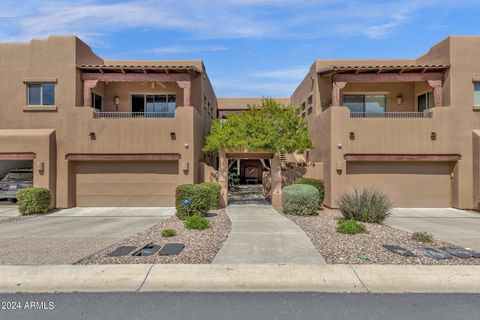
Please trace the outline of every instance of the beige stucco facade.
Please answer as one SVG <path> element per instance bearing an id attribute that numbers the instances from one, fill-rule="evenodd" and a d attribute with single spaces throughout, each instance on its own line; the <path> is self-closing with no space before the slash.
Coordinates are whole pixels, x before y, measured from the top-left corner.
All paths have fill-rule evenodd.
<path id="1" fill-rule="evenodd" d="M 318 60 L 311 66 L 310 71 L 291 97 L 292 104 L 299 106 L 312 95 L 314 111 L 306 117 L 316 148 L 309 153 L 311 161 L 323 163 L 326 188 L 326 205 L 335 207 L 339 195 L 356 187 L 373 186 L 391 195 L 396 206 L 415 207 L 438 207 L 477 208 L 480 200 L 479 179 L 478 129 L 480 125 L 480 115 L 474 106 L 474 82 L 480 80 L 480 65 L 477 60 L 480 53 L 480 37 L 470 36 L 452 36 L 434 46 L 427 54 L 413 60 Z M 379 93 L 387 95 L 386 111 L 392 113 L 379 117 L 355 117 L 342 103 L 344 94 L 372 94 Z M 424 114 L 419 114 L 417 99 L 418 95 L 436 90 L 426 81 L 404 81 L 410 72 L 427 77 L 429 72 L 441 74 L 440 105 L 436 105 Z M 334 103 L 335 98 L 334 79 L 338 73 L 338 79 L 350 79 L 355 81 L 355 76 L 370 80 L 364 82 L 340 83 L 339 104 Z M 338 66 L 341 72 L 323 72 L 331 66 Z M 391 66 L 417 66 L 420 68 L 407 68 L 387 69 Z M 375 81 L 375 77 L 381 78 L 399 81 L 383 82 Z M 402 99 L 400 104 L 396 98 L 400 95 Z M 366 73 L 368 77 L 360 76 Z"/>
<path id="2" fill-rule="evenodd" d="M 124 205 L 129 206 L 170 206 L 174 204 L 174 191 L 177 184 L 216 181 L 226 185 L 226 172 L 214 170 L 218 164 L 215 157 L 203 153 L 201 149 L 213 119 L 246 109 L 247 104 L 260 104 L 261 98 L 217 98 L 202 61 L 153 61 L 105 60 L 95 55 L 87 45 L 77 38 L 54 36 L 44 40 L 33 40 L 28 43 L 0 43 L 0 161 L 33 159 L 34 185 L 51 189 L 55 207 Z M 426 54 L 416 59 L 394 60 L 317 60 L 290 98 L 276 98 L 281 103 L 301 108 L 301 116 L 307 120 L 315 148 L 304 155 L 307 165 L 279 174 L 282 162 L 277 156 L 273 159 L 276 203 L 281 200 L 281 185 L 292 181 L 300 175 L 324 179 L 326 187 L 326 205 L 334 208 L 339 195 L 356 187 L 374 186 L 391 195 L 396 206 L 477 208 L 480 200 L 480 116 L 473 103 L 473 83 L 480 80 L 480 36 L 452 36 L 437 44 Z M 132 114 L 132 98 L 134 94 L 175 96 L 176 106 L 173 116 Z M 353 113 L 342 103 L 345 95 L 375 94 L 385 96 L 385 113 L 377 117 Z M 27 86 L 34 83 L 55 83 L 55 106 L 29 106 L 27 102 Z M 418 96 L 430 92 L 435 107 L 419 113 Z M 102 109 L 92 109 L 91 92 L 102 97 Z M 220 158 L 220 166 L 227 160 Z"/>

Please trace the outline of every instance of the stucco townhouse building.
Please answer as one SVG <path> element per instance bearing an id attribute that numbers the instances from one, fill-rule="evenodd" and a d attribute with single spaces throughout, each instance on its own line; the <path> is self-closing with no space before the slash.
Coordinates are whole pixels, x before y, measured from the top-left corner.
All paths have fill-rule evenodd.
<path id="1" fill-rule="evenodd" d="M 247 103 L 259 103 L 259 98 L 217 99 L 202 61 L 135 61 L 105 60 L 94 54 L 88 46 L 77 38 L 52 36 L 44 40 L 33 40 L 28 43 L 3 43 L 0 48 L 0 170 L 21 165 L 33 167 L 34 185 L 49 188 L 54 195 L 54 207 L 91 206 L 173 206 L 175 187 L 180 184 L 215 180 L 218 162 L 215 156 L 204 154 L 201 149 L 213 119 L 243 110 Z M 316 60 L 291 97 L 279 101 L 297 106 L 308 123 L 315 148 L 305 152 L 295 173 L 323 179 L 326 187 L 325 205 L 335 207 L 338 195 L 353 188 L 374 186 L 389 194 L 398 207 L 441 207 L 476 208 L 480 199 L 480 64 L 480 36 L 452 36 L 432 47 L 428 53 L 416 59 L 400 60 Z M 268 163 L 245 159 L 242 172 L 244 180 L 261 179 L 261 170 L 268 170 Z"/>

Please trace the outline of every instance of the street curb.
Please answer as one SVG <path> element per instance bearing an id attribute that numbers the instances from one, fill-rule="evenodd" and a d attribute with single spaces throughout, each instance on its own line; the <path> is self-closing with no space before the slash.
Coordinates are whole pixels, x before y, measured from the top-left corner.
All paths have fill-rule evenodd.
<path id="1" fill-rule="evenodd" d="M 157 291 L 196 292 L 231 292 L 265 291 L 288 292 L 398 293 L 480 293 L 480 266 L 435 266 L 401 265 L 222 265 L 170 265 L 134 264 L 130 265 L 41 265 L 37 266 L 17 265 L 0 265 L 0 293 L 29 292 L 33 293 L 46 292 L 153 292 Z"/>

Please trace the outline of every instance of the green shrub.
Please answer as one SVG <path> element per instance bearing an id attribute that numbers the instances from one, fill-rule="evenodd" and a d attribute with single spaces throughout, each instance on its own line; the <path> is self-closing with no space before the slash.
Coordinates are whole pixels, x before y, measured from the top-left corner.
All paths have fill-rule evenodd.
<path id="1" fill-rule="evenodd" d="M 434 239 L 432 235 L 426 232 L 414 232 L 411 237 L 412 239 L 412 240 L 424 243 L 432 243 Z"/>
<path id="2" fill-rule="evenodd" d="M 307 178 L 298 178 L 295 183 L 298 184 L 305 184 L 314 186 L 319 192 L 319 208 L 320 208 L 324 201 L 325 189 L 323 181 L 319 179 Z"/>
<path id="3" fill-rule="evenodd" d="M 382 223 L 390 214 L 393 204 L 387 195 L 373 188 L 365 188 L 363 189 L 355 189 L 353 192 L 340 195 L 338 202 L 342 214 L 347 221 L 351 219 L 364 222 L 375 223 Z"/>
<path id="4" fill-rule="evenodd" d="M 287 214 L 298 215 L 313 215 L 317 214 L 319 200 L 319 194 L 318 190 L 314 187 L 310 185 L 302 184 L 294 184 L 283 188 L 283 197 L 282 195 L 283 203 L 283 212 Z"/>
<path id="5" fill-rule="evenodd" d="M 360 233 L 366 233 L 366 229 L 364 225 L 357 222 L 358 221 L 352 220 L 347 220 L 341 219 L 340 221 L 339 219 L 336 229 L 336 231 L 340 233 L 354 235 Z"/>
<path id="6" fill-rule="evenodd" d="M 176 236 L 176 231 L 172 229 L 164 229 L 161 234 L 164 237 L 171 237 Z"/>
<path id="7" fill-rule="evenodd" d="M 20 189 L 16 194 L 18 202 L 18 207 L 21 214 L 24 215 L 38 213 L 46 213 L 51 203 L 51 194 L 49 190 L 44 188 L 38 188 L 34 187 L 32 188 L 28 188 Z"/>
<path id="8" fill-rule="evenodd" d="M 212 196 L 211 197 L 212 188 L 203 184 L 185 184 L 177 186 L 176 191 L 176 213 L 179 218 L 183 218 L 189 215 L 197 214 L 203 216 L 210 210 L 212 206 L 211 202 Z M 190 200 L 192 201 L 191 205 L 186 209 L 183 204 L 185 200 Z"/>
<path id="9" fill-rule="evenodd" d="M 221 187 L 219 184 L 215 183 L 202 183 L 202 185 L 209 187 L 211 190 L 210 197 L 211 195 L 211 205 L 210 209 L 217 209 L 220 207 L 221 193 Z"/>
<path id="10" fill-rule="evenodd" d="M 202 216 L 197 214 L 194 214 L 196 215 L 186 217 L 184 221 L 184 224 L 187 229 L 195 229 L 200 230 L 205 229 L 210 227 L 210 225 L 209 221 Z"/>

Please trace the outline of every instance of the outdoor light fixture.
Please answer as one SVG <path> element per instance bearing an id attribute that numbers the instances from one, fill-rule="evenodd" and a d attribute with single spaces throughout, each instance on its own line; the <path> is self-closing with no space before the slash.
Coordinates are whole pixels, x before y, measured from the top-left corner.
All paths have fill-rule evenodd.
<path id="1" fill-rule="evenodd" d="M 92 140 L 96 140 L 96 133 L 94 132 L 90 132 L 89 135 L 90 139 Z"/>
<path id="2" fill-rule="evenodd" d="M 396 101 L 398 105 L 401 105 L 403 102 L 403 97 L 400 93 L 396 98 Z"/>
<path id="3" fill-rule="evenodd" d="M 431 132 L 431 140 L 436 140 L 437 136 L 437 133 L 435 132 Z"/>
<path id="4" fill-rule="evenodd" d="M 171 141 L 172 140 L 176 140 L 176 133 L 174 132 L 170 132 Z"/>
<path id="5" fill-rule="evenodd" d="M 119 96 L 115 96 L 114 99 L 114 103 L 116 107 L 117 112 L 118 110 L 118 109 L 120 102 L 120 98 Z"/>
<path id="6" fill-rule="evenodd" d="M 349 136 L 350 140 L 355 140 L 355 133 L 353 132 L 349 132 Z"/>

